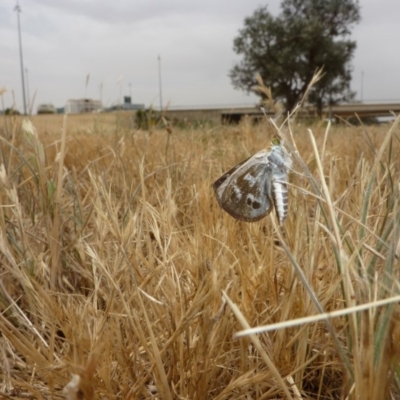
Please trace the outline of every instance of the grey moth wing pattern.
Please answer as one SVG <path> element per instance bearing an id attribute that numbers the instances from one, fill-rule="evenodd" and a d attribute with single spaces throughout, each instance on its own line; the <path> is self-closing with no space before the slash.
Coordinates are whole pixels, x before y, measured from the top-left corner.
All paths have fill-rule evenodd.
<path id="1" fill-rule="evenodd" d="M 214 182 L 213 187 L 219 205 L 229 214 L 236 219 L 248 222 L 258 221 L 270 213 L 274 206 L 280 224 L 282 225 L 285 221 L 288 213 L 288 191 L 287 184 L 288 172 L 292 162 L 290 157 L 283 145 L 275 141 L 270 151 L 263 150 L 257 153 L 240 163 L 224 174 L 219 179 Z"/>
<path id="2" fill-rule="evenodd" d="M 214 182 L 213 187 L 219 205 L 229 214 L 236 219 L 248 222 L 252 222 L 257 221 L 269 214 L 272 209 L 272 187 L 270 183 L 272 169 L 268 157 L 268 151 L 262 150 L 251 157 L 243 161 L 221 176 L 218 180 Z"/>

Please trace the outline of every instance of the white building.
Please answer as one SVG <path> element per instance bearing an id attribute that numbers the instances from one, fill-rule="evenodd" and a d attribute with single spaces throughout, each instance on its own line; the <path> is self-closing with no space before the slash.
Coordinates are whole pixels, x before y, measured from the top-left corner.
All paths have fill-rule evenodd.
<path id="1" fill-rule="evenodd" d="M 97 100 L 87 99 L 71 99 L 67 101 L 65 108 L 65 112 L 66 114 L 75 113 L 88 113 L 98 111 L 102 109 L 102 105 L 101 101 Z"/>

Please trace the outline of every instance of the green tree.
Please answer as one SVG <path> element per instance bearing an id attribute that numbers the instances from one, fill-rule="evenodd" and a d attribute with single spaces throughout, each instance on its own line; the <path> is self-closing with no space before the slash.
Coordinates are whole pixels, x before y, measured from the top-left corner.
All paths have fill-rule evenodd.
<path id="1" fill-rule="evenodd" d="M 349 37 L 352 26 L 360 21 L 360 9 L 358 1 L 348 0 L 283 0 L 281 4 L 281 12 L 276 18 L 269 13 L 266 6 L 258 8 L 252 16 L 245 19 L 243 28 L 234 40 L 234 51 L 243 58 L 234 66 L 229 75 L 235 88 L 250 92 L 256 84 L 256 73 L 260 74 L 265 84 L 271 87 L 275 99 L 282 100 L 287 110 L 292 110 L 304 93 L 315 71 L 323 67 L 324 74 L 321 80 L 314 86 L 309 94 L 308 101 L 316 106 L 320 115 L 324 104 L 333 104 L 351 99 L 354 95 L 349 89 L 351 78 L 351 67 L 350 63 L 356 47 L 355 41 L 351 41 Z"/>

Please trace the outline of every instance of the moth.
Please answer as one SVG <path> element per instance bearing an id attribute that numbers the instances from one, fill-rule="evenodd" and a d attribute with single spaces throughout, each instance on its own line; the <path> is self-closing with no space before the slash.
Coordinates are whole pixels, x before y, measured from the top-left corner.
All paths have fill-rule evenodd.
<path id="1" fill-rule="evenodd" d="M 272 145 L 270 151 L 262 150 L 240 163 L 224 174 L 219 179 L 214 182 L 213 187 L 217 200 L 221 208 L 233 217 L 239 220 L 250 222 L 258 221 L 270 213 L 274 206 L 280 224 L 282 225 L 285 221 L 288 213 L 288 190 L 287 186 L 288 178 L 288 172 L 291 167 L 292 163 L 291 157 L 283 145 L 278 138 L 273 138 Z"/>

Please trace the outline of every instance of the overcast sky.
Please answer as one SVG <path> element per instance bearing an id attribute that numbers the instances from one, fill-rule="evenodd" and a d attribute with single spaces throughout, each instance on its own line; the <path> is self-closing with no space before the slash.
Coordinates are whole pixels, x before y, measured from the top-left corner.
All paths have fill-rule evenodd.
<path id="1" fill-rule="evenodd" d="M 239 57 L 232 50 L 233 40 L 243 26 L 244 17 L 251 15 L 261 5 L 268 4 L 269 11 L 276 15 L 279 11 L 280 0 L 203 0 L 199 1 L 183 0 L 20 0 L 24 67 L 28 69 L 29 93 L 31 98 L 36 91 L 35 110 L 40 103 L 52 103 L 57 107 L 64 106 L 68 98 L 101 98 L 105 106 L 116 104 L 121 96 L 131 94 L 133 103 L 159 106 L 158 55 L 161 55 L 162 93 L 164 107 L 169 101 L 170 107 L 183 106 L 249 105 L 257 102 L 255 97 L 234 89 L 227 74 Z M 357 48 L 353 62 L 354 69 L 352 87 L 360 99 L 363 86 L 363 101 L 400 101 L 400 56 L 399 49 L 400 27 L 400 0 L 360 0 L 362 20 L 354 29 L 352 37 L 357 41 Z M 16 0 L 0 0 L 0 88 L 6 86 L 9 91 L 3 96 L 5 107 L 12 106 L 14 93 L 16 107 L 22 111 L 22 96 L 17 27 L 17 17 L 14 11 Z M 87 74 L 91 74 L 86 92 L 85 88 Z"/>

